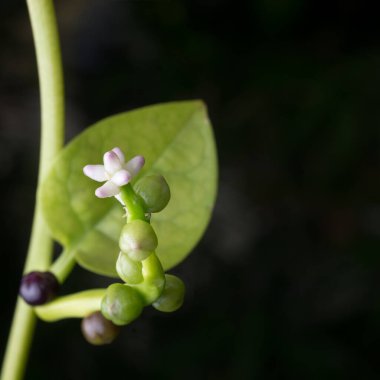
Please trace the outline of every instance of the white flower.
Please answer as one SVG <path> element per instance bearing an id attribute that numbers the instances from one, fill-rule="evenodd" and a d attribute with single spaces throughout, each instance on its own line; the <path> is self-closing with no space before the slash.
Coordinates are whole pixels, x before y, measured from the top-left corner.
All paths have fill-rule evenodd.
<path id="1" fill-rule="evenodd" d="M 120 148 L 116 147 L 105 153 L 103 159 L 104 165 L 86 165 L 83 169 L 84 174 L 95 181 L 101 182 L 106 181 L 102 186 L 96 189 L 95 195 L 100 198 L 115 196 L 120 200 L 118 196 L 120 192 L 120 187 L 129 183 L 132 179 L 140 171 L 145 162 L 144 156 L 136 156 L 126 163 L 124 155 Z"/>

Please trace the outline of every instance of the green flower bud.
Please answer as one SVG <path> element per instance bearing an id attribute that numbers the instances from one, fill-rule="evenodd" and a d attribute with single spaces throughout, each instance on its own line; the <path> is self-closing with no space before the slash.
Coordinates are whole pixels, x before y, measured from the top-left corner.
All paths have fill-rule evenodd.
<path id="1" fill-rule="evenodd" d="M 120 328 L 107 319 L 98 311 L 91 314 L 82 320 L 81 328 L 83 335 L 88 342 L 94 345 L 102 345 L 111 343 L 118 335 L 120 331 Z"/>
<path id="2" fill-rule="evenodd" d="M 134 185 L 134 189 L 137 194 L 141 197 L 144 203 L 147 212 L 152 213 L 158 212 L 164 209 L 168 203 L 170 199 L 170 189 L 166 181 L 163 176 L 159 175 L 150 175 L 142 178 Z"/>
<path id="3" fill-rule="evenodd" d="M 116 325 L 125 325 L 136 319 L 141 314 L 143 307 L 143 303 L 137 292 L 132 288 L 127 285 L 125 285 L 118 283 L 110 285 L 107 289 L 106 294 L 103 298 L 101 304 L 101 311 L 104 317 L 112 322 Z"/>
<path id="4" fill-rule="evenodd" d="M 129 257 L 133 260 L 141 261 L 146 259 L 156 248 L 158 244 L 157 237 L 152 227 L 148 222 L 140 220 L 134 220 L 128 223 L 123 227 L 119 241 L 119 245 L 122 252 L 127 253 Z"/>
<path id="5" fill-rule="evenodd" d="M 140 283 L 144 280 L 142 272 L 142 262 L 132 260 L 126 253 L 120 252 L 116 265 L 117 272 L 122 280 L 129 284 L 136 284 Z"/>
<path id="6" fill-rule="evenodd" d="M 134 250 L 136 251 L 131 251 L 127 253 L 128 257 L 133 261 L 140 261 L 140 262 L 144 260 L 150 256 L 152 252 L 148 251 L 138 250 Z"/>
<path id="7" fill-rule="evenodd" d="M 175 311 L 181 307 L 183 303 L 185 291 L 185 285 L 181 279 L 173 275 L 165 274 L 165 287 L 160 297 L 152 304 L 154 308 L 160 311 L 165 312 L 171 312 Z"/>

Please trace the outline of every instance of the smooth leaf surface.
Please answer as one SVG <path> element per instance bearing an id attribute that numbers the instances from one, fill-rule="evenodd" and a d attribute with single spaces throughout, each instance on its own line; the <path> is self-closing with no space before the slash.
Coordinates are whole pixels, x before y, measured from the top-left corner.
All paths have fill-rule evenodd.
<path id="1" fill-rule="evenodd" d="M 215 145 L 212 131 L 204 104 L 199 101 L 187 101 L 162 104 L 147 107 L 109 117 L 90 127 L 68 144 L 55 161 L 39 192 L 46 221 L 54 238 L 64 246 L 75 250 L 78 263 L 90 270 L 100 274 L 117 277 L 115 266 L 119 251 L 118 244 L 119 234 L 125 221 L 122 217 L 124 212 L 120 204 L 115 198 L 99 199 L 95 197 L 94 192 L 99 183 L 93 181 L 83 175 L 82 169 L 87 164 L 102 164 L 103 153 L 116 146 L 120 147 L 128 159 L 140 153 L 146 158 L 146 163 L 139 176 L 153 173 L 162 174 L 170 185 L 172 197 L 167 207 L 161 212 L 152 216 L 152 224 L 157 234 L 159 243 L 157 254 L 166 270 L 181 262 L 193 248 L 202 235 L 209 221 L 216 195 L 217 165 Z"/>

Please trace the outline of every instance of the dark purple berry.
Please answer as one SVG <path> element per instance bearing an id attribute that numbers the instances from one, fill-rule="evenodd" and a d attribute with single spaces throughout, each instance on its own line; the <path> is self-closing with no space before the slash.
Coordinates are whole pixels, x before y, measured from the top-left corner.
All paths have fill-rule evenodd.
<path id="1" fill-rule="evenodd" d="M 24 299 L 24 301 L 30 305 L 41 305 L 46 303 L 52 300 L 56 295 L 58 291 L 59 287 L 59 283 L 57 279 L 53 273 L 49 272 L 45 272 L 33 271 L 23 276 L 21 282 L 19 291 L 19 295 Z"/>
<path id="2" fill-rule="evenodd" d="M 120 332 L 120 328 L 102 316 L 101 312 L 95 312 L 82 320 L 81 327 L 83 335 L 88 342 L 94 345 L 102 345 L 111 343 L 117 336 Z"/>

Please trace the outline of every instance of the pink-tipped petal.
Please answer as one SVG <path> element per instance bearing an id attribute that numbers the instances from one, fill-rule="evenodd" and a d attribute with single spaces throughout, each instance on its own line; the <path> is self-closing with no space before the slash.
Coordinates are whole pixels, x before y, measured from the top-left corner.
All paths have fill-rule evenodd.
<path id="1" fill-rule="evenodd" d="M 144 157 L 139 155 L 134 157 L 124 165 L 125 169 L 133 176 L 136 176 L 143 166 L 145 162 L 145 161 Z"/>
<path id="2" fill-rule="evenodd" d="M 116 147 L 111 150 L 115 153 L 116 153 L 116 154 L 121 162 L 122 163 L 126 162 L 125 161 L 125 158 L 123 153 L 119 147 Z"/>
<path id="3" fill-rule="evenodd" d="M 107 181 L 104 185 L 96 189 L 95 194 L 97 197 L 102 198 L 110 197 L 119 194 L 120 190 L 118 186 L 111 181 Z"/>
<path id="4" fill-rule="evenodd" d="M 118 172 L 113 175 L 111 179 L 115 184 L 119 186 L 123 186 L 127 184 L 131 179 L 132 177 L 130 173 L 126 170 L 119 170 Z"/>
<path id="5" fill-rule="evenodd" d="M 105 172 L 105 167 L 102 165 L 86 165 L 83 169 L 84 174 L 95 181 L 102 182 L 107 180 Z"/>
<path id="6" fill-rule="evenodd" d="M 115 152 L 111 151 L 105 153 L 103 159 L 106 172 L 110 175 L 112 175 L 122 168 L 122 164 L 118 156 Z"/>

